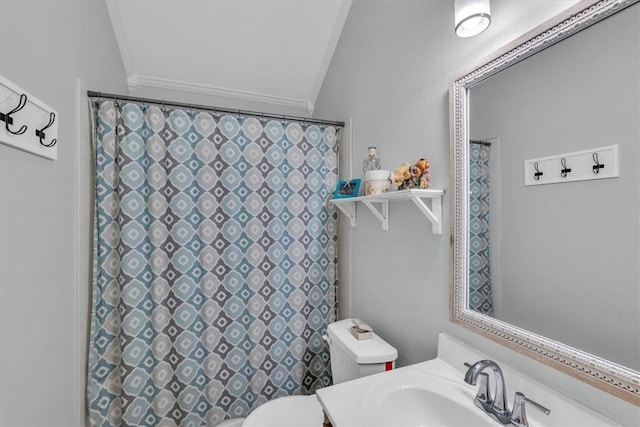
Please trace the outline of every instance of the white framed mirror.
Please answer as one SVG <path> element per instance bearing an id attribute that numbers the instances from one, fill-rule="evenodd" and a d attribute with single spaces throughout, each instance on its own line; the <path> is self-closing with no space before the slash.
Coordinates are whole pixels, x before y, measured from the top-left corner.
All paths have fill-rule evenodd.
<path id="1" fill-rule="evenodd" d="M 638 25 L 640 18 L 640 0 L 585 0 L 494 53 L 475 67 L 454 77 L 450 90 L 451 178 L 451 269 L 450 320 L 639 406 L 640 406 L 640 175 L 640 41 Z M 527 184 L 527 161 L 591 150 L 612 145 L 619 149 L 620 175 L 615 178 L 536 185 Z M 548 174 L 562 173 L 559 166 L 542 171 Z"/>

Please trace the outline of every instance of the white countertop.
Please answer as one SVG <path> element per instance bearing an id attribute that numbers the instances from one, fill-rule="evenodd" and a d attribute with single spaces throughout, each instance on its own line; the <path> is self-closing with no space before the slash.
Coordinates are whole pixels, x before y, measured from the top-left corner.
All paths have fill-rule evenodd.
<path id="1" fill-rule="evenodd" d="M 493 359 L 501 366 L 505 379 L 508 403 L 512 405 L 514 392 L 521 391 L 528 397 L 551 409 L 551 414 L 547 416 L 533 409 L 527 410 L 530 426 L 581 426 L 620 426 L 613 421 L 543 385 L 514 371 L 498 360 Z M 365 400 L 369 391 L 387 372 L 377 374 L 321 389 L 316 392 L 316 396 L 334 427 L 366 426 Z M 458 382 L 463 390 L 462 402 L 467 408 L 473 401 L 478 387 L 465 384 L 463 380 L 466 369 L 464 362 L 474 363 L 479 360 L 491 358 L 444 334 L 439 335 L 438 358 L 394 370 L 399 373 L 417 373 L 434 375 Z M 482 411 L 478 408 L 473 407 L 473 410 Z M 497 427 L 500 423 L 493 421 Z"/>

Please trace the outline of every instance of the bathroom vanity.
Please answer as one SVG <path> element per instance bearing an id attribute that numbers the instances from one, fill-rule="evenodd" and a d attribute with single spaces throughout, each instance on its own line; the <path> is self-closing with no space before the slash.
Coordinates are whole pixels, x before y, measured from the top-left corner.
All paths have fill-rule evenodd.
<path id="1" fill-rule="evenodd" d="M 451 221 L 450 322 L 505 346 L 495 353 L 503 357 L 490 357 L 444 334 L 439 335 L 438 358 L 316 391 L 316 396 L 332 426 L 504 425 L 517 417 L 519 426 L 589 426 L 640 425 L 640 312 L 638 296 L 638 114 L 638 43 L 639 0 L 584 0 L 452 78 L 450 90 L 451 169 L 449 194 Z M 466 365 L 486 359 L 497 363 L 505 380 L 506 409 L 501 424 L 487 414 L 496 408 L 494 376 L 479 377 L 478 386 L 465 383 Z M 500 160 L 479 188 L 474 171 L 483 158 L 473 157 L 474 144 L 493 147 L 486 157 Z M 601 161 L 612 144 L 620 145 L 621 175 L 597 176 L 603 166 L 615 170 L 614 156 Z M 513 408 L 517 391 L 550 411 L 548 415 L 533 403 L 526 403 L 526 423 Z M 523 371 L 544 373 L 544 385 L 504 364 L 506 359 Z M 488 383 L 492 395 L 476 406 L 482 382 Z M 477 296 L 498 293 L 489 307 Z M 586 152 L 587 166 L 571 159 Z M 576 56 L 586 60 L 577 69 L 568 67 L 576 64 Z M 490 230 L 479 243 L 478 230 Z M 515 113 L 523 114 L 524 120 L 515 120 Z M 492 290 L 477 281 L 480 276 Z M 538 362 L 553 368 L 546 372 Z M 602 70 L 616 74 L 606 78 Z M 562 76 L 554 87 L 554 76 Z M 482 247 L 488 250 L 478 259 Z"/>
<path id="2" fill-rule="evenodd" d="M 352 426 L 415 426 L 430 425 L 447 426 L 452 425 L 501 426 L 474 403 L 478 387 L 465 384 L 464 379 L 467 368 L 464 364 L 490 358 L 445 334 L 439 334 L 437 359 L 435 359 L 317 390 L 316 395 L 333 427 Z M 531 406 L 526 407 L 529 426 L 599 426 L 618 426 L 619 424 L 511 369 L 500 361 L 495 361 L 501 366 L 506 385 L 506 396 L 511 410 L 514 396 L 517 391 L 550 409 L 550 414 L 546 415 Z"/>

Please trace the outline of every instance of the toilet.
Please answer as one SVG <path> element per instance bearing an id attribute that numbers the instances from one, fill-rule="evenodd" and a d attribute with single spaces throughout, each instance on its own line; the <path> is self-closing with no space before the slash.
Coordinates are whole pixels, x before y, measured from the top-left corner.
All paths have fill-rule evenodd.
<path id="1" fill-rule="evenodd" d="M 353 325 L 352 319 L 345 319 L 329 325 L 325 339 L 329 345 L 333 383 L 335 384 L 393 369 L 397 355 L 397 350 L 374 333 L 372 339 L 358 340 L 352 335 L 350 330 Z M 262 405 L 250 413 L 242 423 L 242 427 L 277 427 L 289 426 L 302 427 L 316 427 L 321 426 L 324 420 L 324 414 L 322 408 L 315 395 L 308 396 L 293 396 L 277 398 Z"/>

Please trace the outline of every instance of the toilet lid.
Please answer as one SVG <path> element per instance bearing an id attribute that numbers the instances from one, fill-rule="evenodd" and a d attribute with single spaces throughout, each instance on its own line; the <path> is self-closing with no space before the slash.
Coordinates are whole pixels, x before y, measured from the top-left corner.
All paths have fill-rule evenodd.
<path id="1" fill-rule="evenodd" d="M 286 426 L 293 427 L 315 427 L 322 426 L 324 419 L 324 414 L 322 408 L 315 395 L 309 396 L 293 396 L 278 398 L 264 404 L 251 412 L 247 417 L 242 425 L 244 427 L 282 427 Z"/>

